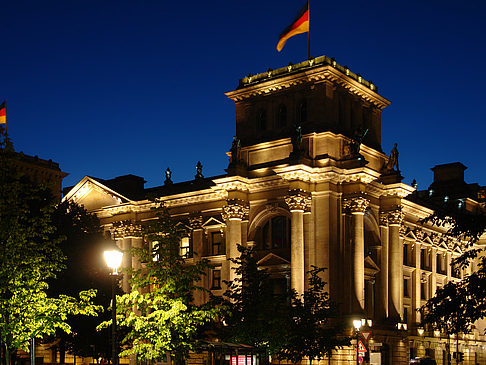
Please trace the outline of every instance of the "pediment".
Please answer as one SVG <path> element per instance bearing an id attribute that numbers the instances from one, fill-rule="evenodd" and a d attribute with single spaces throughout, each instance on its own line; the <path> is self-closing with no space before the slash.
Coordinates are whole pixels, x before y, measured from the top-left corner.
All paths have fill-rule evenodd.
<path id="1" fill-rule="evenodd" d="M 114 206 L 129 202 L 131 202 L 131 200 L 107 187 L 95 179 L 88 176 L 86 176 L 68 192 L 63 199 L 63 201 L 70 201 L 83 206 L 89 211 L 93 211 L 109 206 Z"/>
<path id="2" fill-rule="evenodd" d="M 203 228 L 207 228 L 215 226 L 219 226 L 224 225 L 224 222 L 219 220 L 214 217 L 211 217 L 207 220 L 202 225 Z"/>
<path id="3" fill-rule="evenodd" d="M 273 253 L 269 253 L 261 259 L 259 260 L 257 264 L 261 266 L 273 266 L 286 265 L 290 265 L 289 261 Z"/>

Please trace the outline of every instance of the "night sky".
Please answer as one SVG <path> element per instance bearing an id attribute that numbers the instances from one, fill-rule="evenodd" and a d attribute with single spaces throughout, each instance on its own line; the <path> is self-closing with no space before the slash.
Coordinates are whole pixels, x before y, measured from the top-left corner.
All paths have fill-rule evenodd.
<path id="1" fill-rule="evenodd" d="M 157 1 L 153 0 L 46 0 L 42 1 L 6 0 L 0 5 L 0 103 L 6 96 L 8 129 L 16 150 L 59 162 L 62 170 L 69 173 L 63 185 L 73 185 L 86 175 L 107 179 L 129 173 L 145 177 L 148 187 L 163 184 L 165 168 L 171 167 L 175 183 L 194 178 L 196 161 L 201 160 L 205 177 L 223 174 L 228 162 L 227 155 L 235 130 L 235 107 L 223 93 L 233 90 L 241 77 L 305 60 L 307 56 L 306 34 L 291 38 L 280 54 L 275 49 L 280 32 L 291 22 L 304 2 L 300 0 Z M 486 1 L 423 0 L 419 1 L 311 1 L 311 52 L 312 56 L 328 55 L 378 86 L 380 94 L 393 102 L 382 114 L 382 147 L 388 155 L 394 143 L 398 143 L 400 168 L 407 184 L 416 178 L 420 189 L 425 189 L 432 181 L 431 167 L 437 164 L 460 161 L 467 166 L 466 181 L 486 185 L 486 170 L 484 165 L 486 60 Z"/>

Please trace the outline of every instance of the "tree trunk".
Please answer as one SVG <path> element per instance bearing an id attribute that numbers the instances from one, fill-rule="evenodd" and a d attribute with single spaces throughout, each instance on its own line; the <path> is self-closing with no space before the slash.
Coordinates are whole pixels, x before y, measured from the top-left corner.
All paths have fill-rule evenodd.
<path id="1" fill-rule="evenodd" d="M 6 365 L 10 365 L 11 363 L 11 354 L 9 350 L 7 345 L 5 343 L 4 349 L 5 347 L 5 353 L 4 351 L 5 357 L 5 361 Z"/>

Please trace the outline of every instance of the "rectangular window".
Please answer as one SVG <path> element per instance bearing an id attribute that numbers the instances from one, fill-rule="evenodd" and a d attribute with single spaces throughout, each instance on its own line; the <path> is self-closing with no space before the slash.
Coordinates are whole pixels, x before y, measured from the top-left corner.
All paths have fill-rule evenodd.
<path id="1" fill-rule="evenodd" d="M 407 265 L 407 266 L 409 265 L 408 260 L 408 246 L 409 245 L 405 244 L 403 246 L 403 265 Z"/>
<path id="2" fill-rule="evenodd" d="M 184 237 L 181 239 L 180 246 L 180 256 L 185 258 L 189 258 L 192 257 L 191 242 L 190 237 Z"/>
<path id="3" fill-rule="evenodd" d="M 404 297 L 408 297 L 410 296 L 409 293 L 409 279 L 407 278 L 405 278 L 403 283 L 403 287 Z"/>
<path id="4" fill-rule="evenodd" d="M 405 306 L 403 310 L 404 310 L 403 315 L 403 321 L 406 323 L 410 322 L 408 320 L 408 307 Z"/>
<path id="5" fill-rule="evenodd" d="M 426 284 L 425 282 L 421 282 L 421 287 L 420 285 L 421 291 L 421 298 L 422 300 L 426 300 L 427 299 L 426 294 Z"/>
<path id="6" fill-rule="evenodd" d="M 224 254 L 223 236 L 221 232 L 219 231 L 215 231 L 217 232 L 211 232 L 211 254 L 214 255 L 219 255 Z"/>
<path id="7" fill-rule="evenodd" d="M 212 272 L 212 284 L 211 288 L 212 290 L 221 289 L 221 270 L 219 269 L 213 269 Z"/>

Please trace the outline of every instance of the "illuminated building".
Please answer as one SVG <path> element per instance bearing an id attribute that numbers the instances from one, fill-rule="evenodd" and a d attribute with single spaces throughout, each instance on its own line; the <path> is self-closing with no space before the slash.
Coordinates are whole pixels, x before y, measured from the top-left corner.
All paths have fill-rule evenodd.
<path id="1" fill-rule="evenodd" d="M 422 192 L 404 183 L 397 168 L 396 151 L 388 157 L 381 149 L 381 112 L 390 102 L 379 94 L 376 85 L 325 56 L 244 78 L 237 89 L 226 94 L 236 105 L 236 138 L 228 155 L 231 159 L 225 175 L 208 178 L 199 175 L 195 180 L 179 183 L 167 183 L 160 187 L 144 189 L 143 179 L 132 175 L 105 181 L 85 176 L 64 198 L 81 204 L 98 215 L 105 229 L 111 232 L 122 250 L 141 245 L 140 229 L 144 221 L 151 218 L 153 203 L 144 197 L 157 196 L 164 202 L 174 217 L 192 229 L 190 237 L 181 243 L 181 251 L 190 261 L 200 257 L 207 257 L 214 267 L 204 280 L 204 285 L 216 294 L 222 294 L 223 282 L 234 277 L 229 258 L 237 256 L 237 244 L 256 247 L 261 265 L 270 271 L 277 291 L 288 285 L 301 294 L 306 288 L 306 272 L 314 265 L 327 268 L 325 278 L 332 299 L 341 304 L 342 311 L 352 328 L 352 319 L 365 318 L 373 321 L 372 333 L 367 348 L 375 364 L 379 356 L 382 364 L 408 364 L 410 356 L 429 354 L 442 364 L 446 341 L 431 334 L 416 334 L 421 315 L 416 311 L 441 286 L 451 280 L 457 280 L 463 274 L 451 271 L 450 261 L 462 252 L 465 243 L 444 236 L 444 229 L 418 222 L 432 213 Z M 466 358 L 471 361 L 486 362 L 486 352 L 478 345 L 483 339 L 478 332 Z M 476 196 L 460 197 L 456 195 L 449 197 L 463 202 L 465 209 L 476 209 L 481 203 L 480 187 L 476 186 Z M 356 355 L 351 347 L 340 350 L 332 359 L 332 364 L 348 364 Z M 457 174 L 461 166 L 436 166 L 436 186 L 443 188 L 447 169 Z M 128 282 L 125 278 L 122 286 L 128 291 Z M 127 257 L 125 264 L 130 265 L 132 260 Z"/>

